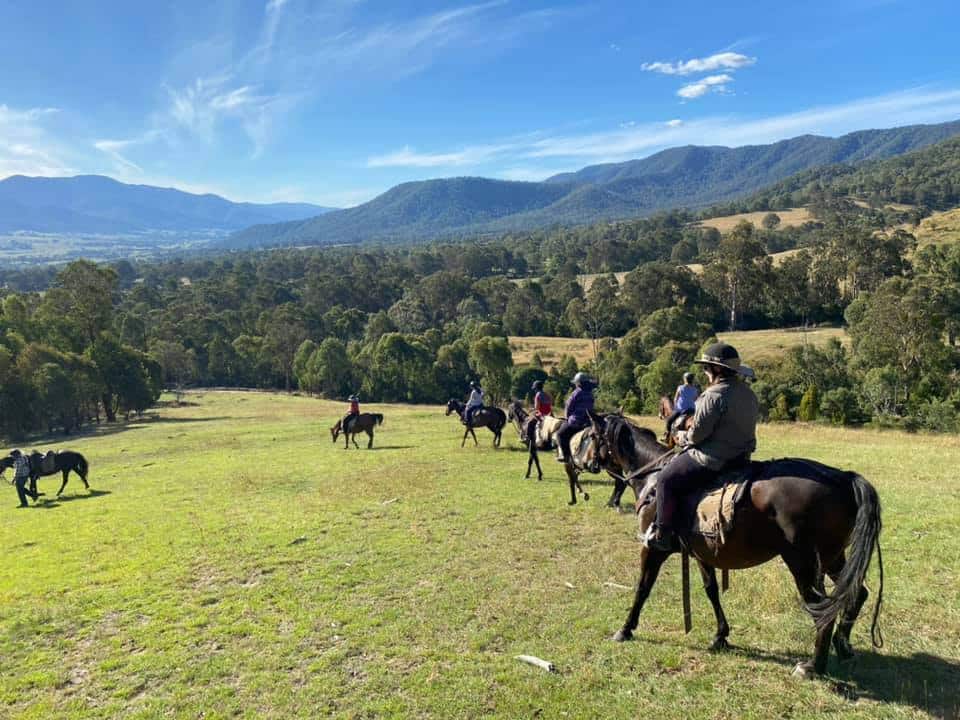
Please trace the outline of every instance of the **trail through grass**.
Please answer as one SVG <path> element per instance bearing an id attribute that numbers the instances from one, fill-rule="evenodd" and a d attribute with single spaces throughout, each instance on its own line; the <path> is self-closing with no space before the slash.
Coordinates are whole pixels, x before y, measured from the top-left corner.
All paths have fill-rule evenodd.
<path id="1" fill-rule="evenodd" d="M 606 583 L 632 586 L 636 579 L 635 521 L 602 507 L 610 487 L 593 483 L 591 502 L 568 508 L 561 467 L 549 459 L 544 483 L 521 480 L 526 458 L 509 431 L 500 451 L 483 432 L 480 447 L 459 449 L 460 426 L 436 407 L 370 406 L 386 415 L 374 450 L 344 451 L 327 433 L 343 407 L 307 398 L 258 393 L 210 392 L 191 395 L 189 405 L 159 409 L 157 417 L 114 432 L 61 442 L 88 455 L 94 494 L 72 479 L 63 498 L 18 511 L 13 488 L 7 489 L 0 540 L 6 552 L 0 564 L 0 717 L 241 717 L 631 718 L 854 717 L 957 717 L 960 680 L 960 548 L 956 517 L 960 439 L 792 426 L 762 427 L 762 456 L 800 455 L 858 470 L 877 485 L 884 507 L 885 649 L 869 651 L 866 620 L 853 630 L 860 661 L 851 670 L 829 665 L 834 678 L 813 682 L 792 681 L 789 669 L 812 650 L 813 633 L 787 572 L 780 562 L 732 575 L 732 589 L 723 597 L 736 650 L 715 656 L 705 650 L 715 628 L 707 599 L 694 587 L 694 631 L 683 635 L 677 560 L 669 561 L 641 619 L 637 642 L 619 645 L 606 639 L 621 625 L 633 594 Z M 551 675 L 514 660 L 521 653 L 553 661 L 560 672 Z M 58 480 L 47 478 L 40 489 L 55 493 Z"/>

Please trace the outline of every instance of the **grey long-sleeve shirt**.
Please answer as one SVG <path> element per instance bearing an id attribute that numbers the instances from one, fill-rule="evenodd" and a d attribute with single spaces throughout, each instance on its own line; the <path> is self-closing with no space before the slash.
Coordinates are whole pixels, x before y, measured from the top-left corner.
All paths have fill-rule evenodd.
<path id="1" fill-rule="evenodd" d="M 677 433 L 678 441 L 697 462 L 711 469 L 718 470 L 729 461 L 743 455 L 748 455 L 756 449 L 756 426 L 758 419 L 758 400 L 750 387 L 738 377 L 723 379 L 707 388 L 697 401 L 693 420 L 689 430 Z"/>

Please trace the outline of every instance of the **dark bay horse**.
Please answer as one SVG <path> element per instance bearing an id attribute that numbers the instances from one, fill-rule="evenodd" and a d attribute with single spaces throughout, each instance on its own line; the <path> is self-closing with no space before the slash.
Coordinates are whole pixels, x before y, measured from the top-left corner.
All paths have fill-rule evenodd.
<path id="1" fill-rule="evenodd" d="M 831 641 L 841 661 L 853 657 L 849 634 L 869 594 L 863 582 L 876 547 L 880 577 L 871 630 L 871 640 L 877 648 L 883 643 L 877 624 L 883 589 L 883 568 L 879 540 L 882 522 L 879 499 L 873 486 L 860 475 L 802 459 L 781 459 L 749 465 L 753 480 L 745 500 L 735 512 L 733 525 L 720 546 L 699 535 L 690 535 L 685 542 L 699 564 L 706 593 L 712 604 L 718 628 L 711 649 L 728 648 L 729 627 L 721 606 L 715 569 L 738 569 L 752 567 L 780 556 L 791 572 L 805 607 L 817 626 L 813 659 L 798 664 L 793 673 L 804 678 L 825 672 Z M 628 479 L 640 497 L 638 519 L 643 534 L 655 520 L 655 504 L 641 503 L 656 485 L 656 466 L 668 449 L 651 434 L 637 434 L 624 427 L 626 420 L 607 417 L 591 438 L 602 463 L 613 456 L 626 468 Z M 630 640 L 638 624 L 639 614 L 656 581 L 661 566 L 673 551 L 664 552 L 643 547 L 640 552 L 640 577 L 633 606 L 614 640 Z M 825 590 L 824 574 L 835 584 L 831 593 Z"/>
<path id="2" fill-rule="evenodd" d="M 330 430 L 333 442 L 335 443 L 342 432 L 345 438 L 345 449 L 349 449 L 349 442 L 352 441 L 354 446 L 359 450 L 359 446 L 356 442 L 356 435 L 365 431 L 369 438 L 367 448 L 369 449 L 373 447 L 374 427 L 382 424 L 384 419 L 382 414 L 378 413 L 360 413 L 349 423 L 349 430 L 345 432 L 342 427 L 343 419 L 339 420 Z"/>
<path id="3" fill-rule="evenodd" d="M 74 451 L 67 450 L 50 453 L 49 461 L 45 455 L 35 451 L 31 452 L 28 456 L 30 463 L 30 494 L 37 498 L 37 479 L 41 477 L 62 473 L 62 483 L 56 495 L 61 495 L 67 483 L 70 472 L 75 472 L 82 480 L 86 489 L 90 487 L 87 478 L 89 470 L 89 464 L 82 454 Z M 0 460 L 0 472 L 13 467 L 15 461 L 11 455 Z"/>
<path id="4" fill-rule="evenodd" d="M 660 397 L 658 404 L 658 419 L 664 420 L 672 414 L 674 410 L 674 406 L 670 397 L 664 395 Z"/>
<path id="5" fill-rule="evenodd" d="M 528 447 L 528 463 L 525 478 L 529 480 L 533 464 L 535 464 L 538 472 L 538 481 L 543 480 L 543 474 L 539 459 L 538 451 L 551 449 L 553 445 L 553 436 L 563 421 L 551 415 L 540 419 L 533 414 L 526 411 L 519 400 L 514 400 L 509 407 L 507 413 L 508 417 L 517 427 L 521 442 Z"/>
<path id="6" fill-rule="evenodd" d="M 487 427 L 494 435 L 494 447 L 499 447 L 503 428 L 507 423 L 507 417 L 504 411 L 496 407 L 484 406 L 473 414 L 470 425 L 467 424 L 460 447 L 464 447 L 467 436 L 471 435 L 478 446 L 478 441 L 473 429 L 477 427 Z M 445 415 L 449 416 L 455 412 L 462 420 L 465 407 L 464 403 L 455 399 L 451 399 L 447 402 Z"/>

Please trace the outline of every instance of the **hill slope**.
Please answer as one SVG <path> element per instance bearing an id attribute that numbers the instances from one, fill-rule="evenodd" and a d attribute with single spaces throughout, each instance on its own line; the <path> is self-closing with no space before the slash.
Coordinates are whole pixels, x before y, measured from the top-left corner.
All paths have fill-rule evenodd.
<path id="1" fill-rule="evenodd" d="M 921 125 L 883 130 L 866 130 L 835 138 L 806 135 L 768 145 L 735 148 L 691 146 L 669 149 L 641 160 L 587 167 L 575 173 L 558 175 L 540 183 L 523 183 L 477 178 L 454 178 L 405 183 L 360 206 L 304 221 L 256 227 L 237 233 L 222 244 L 231 248 L 284 244 L 318 244 L 380 240 L 423 239 L 447 235 L 529 229 L 554 224 L 575 224 L 640 216 L 673 207 L 700 207 L 741 197 L 811 167 L 841 163 L 858 163 L 912 151 L 960 134 L 960 121 L 935 125 Z"/>
<path id="2" fill-rule="evenodd" d="M 258 223 L 297 220 L 327 212 L 329 208 L 303 203 L 281 203 L 269 204 L 235 203 L 213 194 L 197 195 L 170 188 L 125 184 L 104 176 L 91 175 L 59 178 L 12 176 L 0 181 L 0 232 L 29 231 L 47 233 L 87 233 L 118 234 L 154 231 L 232 231 Z"/>

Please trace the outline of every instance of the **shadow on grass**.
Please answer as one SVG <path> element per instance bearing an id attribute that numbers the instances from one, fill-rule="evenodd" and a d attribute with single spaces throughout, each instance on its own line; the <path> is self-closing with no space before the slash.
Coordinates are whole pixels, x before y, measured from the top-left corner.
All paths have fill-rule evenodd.
<path id="1" fill-rule="evenodd" d="M 851 662 L 840 664 L 832 654 L 824 682 L 831 683 L 835 692 L 851 701 L 863 698 L 875 701 L 910 706 L 937 718 L 960 718 L 960 662 L 922 652 L 909 655 L 894 655 L 878 653 L 872 650 L 860 650 Z M 731 645 L 729 652 L 751 659 L 779 664 L 789 671 L 803 658 L 785 656 L 780 654 Z"/>
<path id="2" fill-rule="evenodd" d="M 53 509 L 59 507 L 64 503 L 82 500 L 92 499 L 112 494 L 111 491 L 90 489 L 86 494 L 65 495 L 48 497 L 43 496 L 30 508 L 39 509 Z"/>
<path id="3" fill-rule="evenodd" d="M 119 421 L 112 423 L 105 423 L 85 427 L 67 434 L 59 432 L 28 435 L 21 445 L 64 444 L 73 440 L 108 436 L 139 429 L 156 424 L 170 424 L 203 423 L 234 419 L 230 416 L 215 416 L 196 418 L 166 417 L 155 414 L 146 414 L 145 416 L 127 421 Z"/>
<path id="4" fill-rule="evenodd" d="M 405 445 L 382 445 L 376 446 L 368 449 L 375 451 L 378 450 L 400 450 L 413 449 L 417 446 Z"/>

